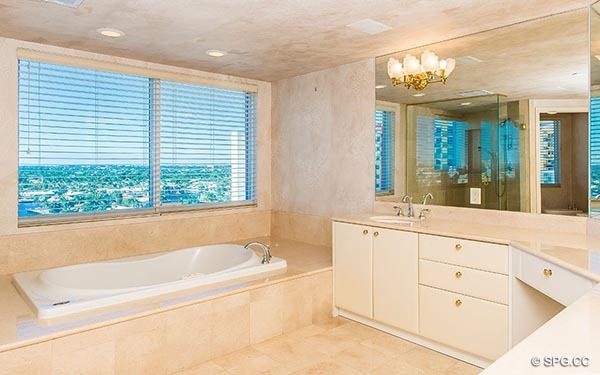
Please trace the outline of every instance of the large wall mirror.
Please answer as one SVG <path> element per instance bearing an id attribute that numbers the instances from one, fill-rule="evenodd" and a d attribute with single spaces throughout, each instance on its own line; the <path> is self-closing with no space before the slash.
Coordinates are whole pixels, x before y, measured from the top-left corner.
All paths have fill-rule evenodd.
<path id="1" fill-rule="evenodd" d="M 589 48 L 588 9 L 581 9 L 379 57 L 376 61 L 376 114 L 375 118 L 376 166 L 375 184 L 377 200 L 399 201 L 407 194 L 418 204 L 428 192 L 433 194 L 432 204 L 464 207 L 585 216 L 589 213 L 588 188 L 589 165 L 588 160 L 589 129 L 588 124 Z M 431 71 L 429 84 L 423 71 Z"/>

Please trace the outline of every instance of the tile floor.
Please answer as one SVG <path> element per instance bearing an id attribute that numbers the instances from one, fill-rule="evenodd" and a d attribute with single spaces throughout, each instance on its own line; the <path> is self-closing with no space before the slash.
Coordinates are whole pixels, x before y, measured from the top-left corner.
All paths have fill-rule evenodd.
<path id="1" fill-rule="evenodd" d="M 273 374 L 323 374 L 329 375 L 338 374 L 351 375 L 358 374 L 463 375 L 477 374 L 482 370 L 452 358 L 351 321 L 340 318 L 336 318 L 327 323 L 312 325 L 287 334 L 282 335 L 215 359 L 177 374 L 184 375 Z"/>

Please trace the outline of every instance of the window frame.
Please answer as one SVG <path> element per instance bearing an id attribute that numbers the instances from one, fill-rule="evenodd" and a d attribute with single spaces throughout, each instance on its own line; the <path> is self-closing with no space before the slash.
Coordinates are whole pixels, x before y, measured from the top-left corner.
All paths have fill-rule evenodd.
<path id="1" fill-rule="evenodd" d="M 258 86 L 254 84 L 240 83 L 226 79 L 209 79 L 198 76 L 126 65 L 60 55 L 49 54 L 33 50 L 19 49 L 17 53 L 17 65 L 22 60 L 101 71 L 111 73 L 135 75 L 150 79 L 152 89 L 149 95 L 151 106 L 148 140 L 150 165 L 149 197 L 151 206 L 147 208 L 134 208 L 115 211 L 103 211 L 79 213 L 51 214 L 23 217 L 19 216 L 19 185 L 18 178 L 16 193 L 17 227 L 26 227 L 61 224 L 90 222 L 106 220 L 154 217 L 171 214 L 190 212 L 201 212 L 256 207 L 258 206 L 258 118 Z M 196 204 L 162 204 L 160 197 L 161 193 L 160 170 L 160 112 L 157 112 L 156 106 L 160 107 L 160 97 L 154 93 L 161 80 L 193 85 L 244 92 L 247 98 L 252 95 L 252 120 L 246 119 L 246 130 L 244 139 L 246 156 L 245 182 L 251 181 L 246 184 L 246 199 L 237 201 L 215 202 Z M 20 82 L 17 78 L 17 108 L 19 108 Z M 20 143 L 19 133 L 20 123 L 17 119 L 17 149 Z M 17 156 L 17 175 L 21 167 L 20 156 Z M 252 158 L 248 157 L 248 152 L 252 152 Z M 251 199 L 247 198 L 251 189 Z M 247 130 L 250 125 L 251 131 Z M 252 146 L 247 144 L 253 142 Z"/>

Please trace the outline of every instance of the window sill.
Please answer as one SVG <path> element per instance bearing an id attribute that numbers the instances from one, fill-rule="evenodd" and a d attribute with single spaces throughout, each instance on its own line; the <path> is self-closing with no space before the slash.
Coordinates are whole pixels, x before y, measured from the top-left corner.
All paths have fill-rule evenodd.
<path id="1" fill-rule="evenodd" d="M 224 212 L 258 207 L 257 202 L 248 202 L 246 203 L 225 204 L 211 205 L 179 206 L 166 206 L 159 209 L 128 210 L 127 212 L 114 213 L 84 214 L 66 215 L 59 217 L 48 217 L 22 218 L 18 219 L 17 228 L 48 227 L 53 226 L 118 221 L 133 220 L 138 223 L 140 219 L 146 219 L 165 217 L 171 217 L 173 218 L 187 214 L 201 214 L 220 213 Z"/>

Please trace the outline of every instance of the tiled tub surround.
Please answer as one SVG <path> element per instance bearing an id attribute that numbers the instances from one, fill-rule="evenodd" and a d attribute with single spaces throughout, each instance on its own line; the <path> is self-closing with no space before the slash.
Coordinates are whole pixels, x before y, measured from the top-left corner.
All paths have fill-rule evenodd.
<path id="1" fill-rule="evenodd" d="M 273 254 L 288 260 L 288 268 L 285 273 L 249 282 L 226 283 L 215 289 L 198 289 L 147 300 L 86 314 L 75 315 L 54 321 L 39 321 L 10 283 L 10 277 L 2 277 L 0 292 L 4 299 L 0 307 L 0 374 L 95 373 L 132 373 L 167 374 L 182 370 L 264 340 L 314 323 L 331 320 L 332 295 L 331 248 L 272 238 L 258 238 L 263 242 L 271 244 Z"/>

